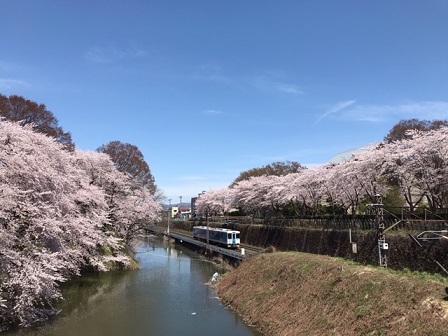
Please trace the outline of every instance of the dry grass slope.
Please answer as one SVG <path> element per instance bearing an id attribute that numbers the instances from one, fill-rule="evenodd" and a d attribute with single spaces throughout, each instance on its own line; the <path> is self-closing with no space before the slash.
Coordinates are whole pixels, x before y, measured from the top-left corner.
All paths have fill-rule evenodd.
<path id="1" fill-rule="evenodd" d="M 261 254 L 242 263 L 237 269 L 230 272 L 218 283 L 218 292 L 223 301 L 237 311 L 265 335 L 405 335 L 448 335 L 448 301 L 446 301 L 444 289 L 448 284 L 443 278 L 439 279 L 419 274 L 399 272 L 373 267 L 367 267 L 340 259 L 317 255 L 293 252 L 281 252 L 279 253 Z"/>

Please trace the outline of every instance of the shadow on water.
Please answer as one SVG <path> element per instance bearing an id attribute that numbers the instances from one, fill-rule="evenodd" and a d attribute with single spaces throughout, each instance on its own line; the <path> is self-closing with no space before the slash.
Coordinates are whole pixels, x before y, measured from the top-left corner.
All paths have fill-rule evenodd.
<path id="1" fill-rule="evenodd" d="M 87 274 L 62 285 L 64 301 L 60 303 L 61 313 L 43 326 L 4 333 L 5 335 L 24 336 L 79 336 L 120 336 L 124 335 L 135 336 L 210 335 L 260 335 L 244 324 L 240 317 L 222 305 L 216 296 L 214 289 L 207 284 L 215 272 L 223 273 L 221 269 L 190 251 L 179 247 L 174 247 L 158 240 L 154 239 L 141 243 L 137 248 L 136 257 L 142 268 L 137 271 L 111 272 Z"/>

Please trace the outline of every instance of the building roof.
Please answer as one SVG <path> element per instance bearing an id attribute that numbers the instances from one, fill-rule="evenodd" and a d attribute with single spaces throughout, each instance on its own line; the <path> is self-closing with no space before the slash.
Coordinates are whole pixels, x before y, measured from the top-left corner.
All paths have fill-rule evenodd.
<path id="1" fill-rule="evenodd" d="M 353 155 L 361 153 L 365 151 L 367 151 L 373 148 L 379 144 L 379 142 L 375 142 L 377 143 L 371 143 L 367 145 L 353 149 L 339 153 L 332 157 L 329 161 L 329 163 L 338 163 L 346 161 L 352 158 Z"/>

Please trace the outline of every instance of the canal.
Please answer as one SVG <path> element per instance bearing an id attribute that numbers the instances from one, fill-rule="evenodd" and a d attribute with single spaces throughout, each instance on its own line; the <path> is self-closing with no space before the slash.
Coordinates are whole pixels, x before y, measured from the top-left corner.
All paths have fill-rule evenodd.
<path id="1" fill-rule="evenodd" d="M 64 285 L 63 290 L 64 300 L 60 306 L 61 311 L 59 315 L 44 325 L 39 327 L 1 333 L 10 336 L 125 336 L 140 336 L 211 335 L 215 336 L 226 335 L 259 335 L 256 331 L 246 325 L 239 316 L 221 304 L 214 290 L 209 284 L 213 275 L 217 272 L 222 275 L 223 271 L 216 265 L 200 257 L 196 254 L 180 246 L 169 245 L 156 238 L 152 238 L 138 246 L 136 257 L 141 266 L 140 270 L 134 271 L 101 273 L 85 275 Z"/>

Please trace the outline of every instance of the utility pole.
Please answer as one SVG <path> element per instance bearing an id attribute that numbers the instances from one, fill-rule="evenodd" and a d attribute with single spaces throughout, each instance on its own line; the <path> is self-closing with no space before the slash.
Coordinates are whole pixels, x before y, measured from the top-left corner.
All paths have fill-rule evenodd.
<path id="1" fill-rule="evenodd" d="M 385 230 L 384 213 L 382 201 L 382 196 L 378 194 L 375 197 L 375 204 L 373 204 L 375 211 L 375 221 L 377 228 L 378 244 L 379 262 L 379 266 L 383 267 L 387 267 L 387 256 L 388 244 L 385 239 Z"/>
<path id="2" fill-rule="evenodd" d="M 210 250 L 209 249 L 209 223 L 208 210 L 206 213 L 206 221 L 207 225 L 206 236 L 206 251 Z"/>
<path id="3" fill-rule="evenodd" d="M 206 254 L 209 249 L 209 214 L 208 207 L 207 205 L 207 209 L 205 213 L 206 217 L 206 223 L 207 227 L 206 232 Z M 202 193 L 198 194 L 199 199 L 201 196 L 202 195 L 206 193 L 207 192 L 203 190 Z"/>
<path id="4" fill-rule="evenodd" d="M 171 210 L 171 199 L 169 199 L 169 204 L 168 213 L 167 224 L 168 222 L 167 227 L 167 233 L 169 236 L 170 232 L 170 226 Z"/>
<path id="5" fill-rule="evenodd" d="M 182 196 L 179 196 L 180 201 L 178 207 L 179 220 L 180 219 L 182 219 L 181 207 L 182 201 Z"/>

